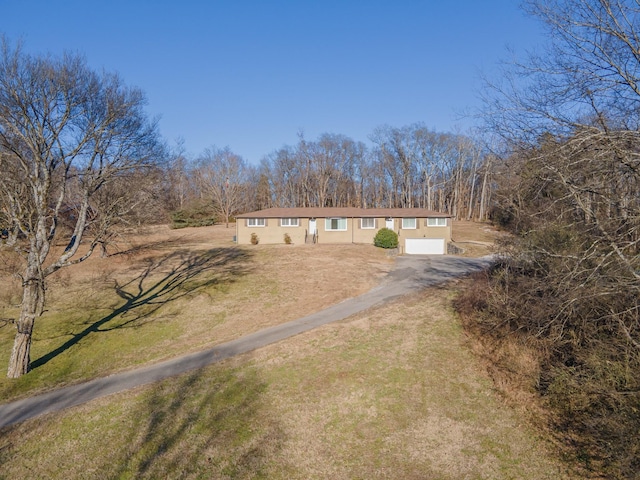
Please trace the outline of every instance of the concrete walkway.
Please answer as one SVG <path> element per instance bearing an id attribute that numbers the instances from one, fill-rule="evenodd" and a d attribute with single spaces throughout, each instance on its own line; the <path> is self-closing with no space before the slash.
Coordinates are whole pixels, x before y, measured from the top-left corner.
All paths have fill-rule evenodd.
<path id="1" fill-rule="evenodd" d="M 236 355 L 248 352 L 329 323 L 346 318 L 354 314 L 423 288 L 485 268 L 491 261 L 490 257 L 475 259 L 447 256 L 405 256 L 397 258 L 395 268 L 385 278 L 381 284 L 365 294 L 347 300 L 321 311 L 287 323 L 268 328 L 212 348 L 159 363 L 51 391 L 40 395 L 0 405 L 0 428 L 21 422 L 31 418 L 84 403 L 97 398 L 123 391 L 181 374 L 190 370 L 197 369 Z"/>

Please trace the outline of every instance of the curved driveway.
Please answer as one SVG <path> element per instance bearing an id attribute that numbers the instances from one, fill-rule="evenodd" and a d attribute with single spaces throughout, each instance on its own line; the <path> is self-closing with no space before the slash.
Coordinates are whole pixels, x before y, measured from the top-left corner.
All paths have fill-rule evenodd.
<path id="1" fill-rule="evenodd" d="M 366 293 L 347 300 L 321 311 L 287 323 L 271 327 L 209 349 L 133 370 L 95 379 L 84 383 L 62 388 L 0 406 L 0 428 L 44 414 L 84 403 L 97 398 L 157 381 L 208 365 L 239 354 L 245 353 L 328 323 L 343 319 L 359 312 L 429 286 L 485 268 L 490 264 L 491 257 L 475 259 L 450 256 L 403 256 L 397 258 L 395 267 L 378 286 Z"/>

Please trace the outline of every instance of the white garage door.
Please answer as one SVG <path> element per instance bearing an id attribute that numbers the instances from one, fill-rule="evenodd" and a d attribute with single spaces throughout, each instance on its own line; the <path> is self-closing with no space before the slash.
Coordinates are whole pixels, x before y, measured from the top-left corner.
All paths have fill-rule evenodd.
<path id="1" fill-rule="evenodd" d="M 405 249 L 407 254 L 445 254 L 445 238 L 434 239 L 418 238 L 416 239 L 406 239 L 405 244 Z"/>

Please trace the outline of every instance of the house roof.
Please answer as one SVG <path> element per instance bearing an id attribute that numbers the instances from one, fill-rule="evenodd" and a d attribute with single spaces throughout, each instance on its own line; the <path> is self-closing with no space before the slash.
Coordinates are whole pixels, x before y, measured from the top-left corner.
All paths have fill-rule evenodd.
<path id="1" fill-rule="evenodd" d="M 347 217 L 351 218 L 360 217 L 387 217 L 404 218 L 451 217 L 451 215 L 421 208 L 371 208 L 367 209 L 352 207 L 297 207 L 295 208 L 271 208 L 247 213 L 235 216 L 238 218 L 308 218 Z"/>

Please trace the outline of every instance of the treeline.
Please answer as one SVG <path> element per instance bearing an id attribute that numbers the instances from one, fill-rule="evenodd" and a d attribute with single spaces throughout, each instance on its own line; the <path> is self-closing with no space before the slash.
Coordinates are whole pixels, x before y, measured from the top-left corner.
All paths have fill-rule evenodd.
<path id="1" fill-rule="evenodd" d="M 464 135 L 435 132 L 420 124 L 398 128 L 386 126 L 376 129 L 371 136 L 372 146 L 368 147 L 362 143 L 340 134 L 324 134 L 315 140 L 307 140 L 301 135 L 296 145 L 284 147 L 265 156 L 258 166 L 251 165 L 228 149 L 210 148 L 194 159 L 189 160 L 183 155 L 174 155 L 168 167 L 166 178 L 167 207 L 174 212 L 201 212 L 205 206 L 224 223 L 237 214 L 270 207 L 298 207 L 353 206 L 365 208 L 392 207 L 419 207 L 450 213 L 454 218 L 484 220 L 488 216 L 492 193 L 491 158 L 478 141 Z"/>

